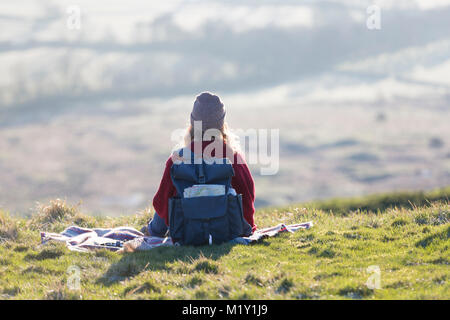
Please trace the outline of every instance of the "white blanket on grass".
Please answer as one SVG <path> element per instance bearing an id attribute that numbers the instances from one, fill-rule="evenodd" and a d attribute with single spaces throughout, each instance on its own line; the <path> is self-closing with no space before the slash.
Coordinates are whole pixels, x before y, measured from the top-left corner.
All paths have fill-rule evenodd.
<path id="1" fill-rule="evenodd" d="M 122 227 L 109 229 L 97 228 L 91 229 L 71 226 L 60 233 L 41 232 L 41 239 L 42 245 L 51 241 L 56 241 L 65 242 L 69 250 L 85 252 L 97 249 L 106 249 L 121 252 L 123 251 L 128 252 L 148 250 L 162 246 L 171 246 L 175 245 L 170 237 L 161 238 L 161 237 L 146 236 L 136 229 L 129 227 Z M 312 220 L 304 223 L 287 225 L 281 224 L 272 227 L 256 230 L 250 237 L 239 237 L 231 240 L 232 243 L 248 245 L 267 237 L 272 237 L 283 232 L 288 232 L 292 233 L 302 229 L 308 229 L 313 226 Z"/>

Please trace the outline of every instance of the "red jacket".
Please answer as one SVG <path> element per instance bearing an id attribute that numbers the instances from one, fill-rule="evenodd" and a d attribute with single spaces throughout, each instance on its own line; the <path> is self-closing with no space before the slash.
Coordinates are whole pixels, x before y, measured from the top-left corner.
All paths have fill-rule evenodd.
<path id="1" fill-rule="evenodd" d="M 243 210 L 244 218 L 252 227 L 253 231 L 257 230 L 254 221 L 254 217 L 255 207 L 254 209 L 255 192 L 254 181 L 247 165 L 244 160 L 238 165 L 237 157 L 241 157 L 237 152 L 234 155 L 233 167 L 235 174 L 232 179 L 231 184 L 238 194 L 242 194 Z M 165 220 L 166 225 L 169 225 L 168 216 L 168 206 L 169 198 L 176 196 L 176 189 L 171 179 L 170 173 L 170 169 L 173 163 L 172 156 L 166 161 L 166 164 L 163 176 L 161 180 L 159 188 L 153 200 L 153 206 L 158 215 Z M 202 145 L 204 149 L 210 142 L 205 140 Z M 191 151 L 193 147 L 191 144 Z"/>

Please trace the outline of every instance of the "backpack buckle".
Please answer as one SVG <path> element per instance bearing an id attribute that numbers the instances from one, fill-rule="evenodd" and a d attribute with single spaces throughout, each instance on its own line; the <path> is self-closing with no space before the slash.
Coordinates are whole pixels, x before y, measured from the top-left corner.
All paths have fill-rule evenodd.
<path id="1" fill-rule="evenodd" d="M 205 176 L 204 172 L 203 163 L 198 166 L 199 173 L 198 171 L 199 179 L 199 183 L 201 184 L 205 184 Z"/>

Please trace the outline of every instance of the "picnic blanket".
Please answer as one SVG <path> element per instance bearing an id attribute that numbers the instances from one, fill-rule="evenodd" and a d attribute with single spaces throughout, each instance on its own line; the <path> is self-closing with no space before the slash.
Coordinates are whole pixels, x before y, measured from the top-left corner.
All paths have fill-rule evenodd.
<path id="1" fill-rule="evenodd" d="M 165 246 L 173 246 L 178 244 L 173 243 L 171 237 L 162 237 L 146 236 L 136 229 L 129 227 L 121 227 L 109 229 L 101 228 L 84 228 L 76 226 L 70 226 L 60 233 L 41 232 L 41 243 L 45 244 L 51 241 L 56 241 L 65 242 L 69 250 L 84 252 L 91 251 L 97 249 L 106 249 L 119 252 L 130 252 L 148 250 L 158 247 Z M 230 241 L 231 243 L 247 245 L 260 241 L 262 239 L 275 236 L 280 233 L 285 232 L 293 233 L 301 229 L 308 229 L 313 226 L 312 220 L 304 223 L 287 225 L 281 224 L 272 227 L 256 230 L 250 237 L 239 237 Z"/>

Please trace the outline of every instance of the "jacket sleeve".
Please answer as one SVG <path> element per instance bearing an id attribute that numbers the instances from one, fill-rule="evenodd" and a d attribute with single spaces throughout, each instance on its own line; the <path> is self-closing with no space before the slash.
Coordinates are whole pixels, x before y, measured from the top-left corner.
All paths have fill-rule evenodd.
<path id="1" fill-rule="evenodd" d="M 253 231 L 254 231 L 258 228 L 254 222 L 254 217 L 255 209 L 254 205 L 255 195 L 255 190 L 254 181 L 248 166 L 245 161 L 241 158 L 240 161 L 237 161 L 237 157 L 242 157 L 238 153 L 235 157 L 233 167 L 236 175 L 232 179 L 232 186 L 238 194 L 242 194 L 242 198 L 244 219 L 249 223 Z"/>
<path id="2" fill-rule="evenodd" d="M 173 163 L 170 156 L 166 163 L 165 169 L 159 186 L 158 190 L 153 199 L 153 206 L 156 212 L 165 222 L 167 226 L 169 225 L 168 208 L 169 198 L 176 196 L 176 189 L 171 179 L 170 172 L 171 167 Z"/>

